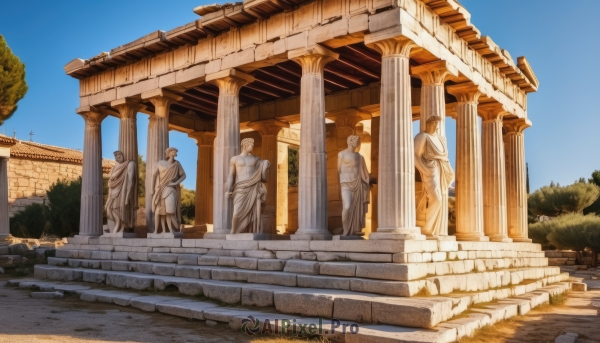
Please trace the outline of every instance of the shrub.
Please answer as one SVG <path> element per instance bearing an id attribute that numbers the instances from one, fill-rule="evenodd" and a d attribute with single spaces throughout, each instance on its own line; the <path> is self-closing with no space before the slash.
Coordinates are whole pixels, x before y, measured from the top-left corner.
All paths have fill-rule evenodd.
<path id="1" fill-rule="evenodd" d="M 195 191 L 184 188 L 186 187 L 181 187 L 181 210 L 182 220 L 183 224 L 193 224 L 195 217 Z"/>
<path id="2" fill-rule="evenodd" d="M 45 205 L 37 203 L 33 203 L 24 208 L 22 211 L 16 213 L 10 220 L 10 234 L 16 237 L 27 238 L 41 238 L 47 228 L 46 207 Z"/>
<path id="3" fill-rule="evenodd" d="M 299 151 L 295 148 L 289 147 L 288 150 L 288 187 L 298 187 L 299 165 Z"/>
<path id="4" fill-rule="evenodd" d="M 600 217 L 592 214 L 588 215 L 584 215 L 576 213 L 572 213 L 559 216 L 550 220 L 534 224 L 530 227 L 540 227 L 540 232 L 542 229 L 547 230 L 546 240 L 553 246 L 559 249 L 566 249 L 578 251 L 578 258 L 580 252 L 587 248 L 593 251 L 592 265 L 597 266 L 597 255 L 600 250 Z"/>
<path id="5" fill-rule="evenodd" d="M 594 203 L 600 195 L 600 188 L 594 184 L 580 182 L 576 182 L 575 184 L 563 187 L 553 184 L 540 188 L 529 196 L 528 203 L 529 209 L 535 214 L 539 216 L 546 216 L 553 217 L 567 213 L 582 213 L 584 209 Z"/>
<path id="6" fill-rule="evenodd" d="M 64 180 L 59 180 L 51 186 L 47 193 L 48 201 L 48 205 L 47 216 L 50 223 L 49 233 L 61 237 L 67 237 L 79 232 L 79 223 L 81 199 L 81 178 L 72 181 Z"/>

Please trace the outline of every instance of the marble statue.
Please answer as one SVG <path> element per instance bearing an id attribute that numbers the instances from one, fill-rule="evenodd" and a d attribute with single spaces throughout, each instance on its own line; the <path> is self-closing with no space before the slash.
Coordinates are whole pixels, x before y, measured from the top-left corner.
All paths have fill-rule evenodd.
<path id="1" fill-rule="evenodd" d="M 111 170 L 108 182 L 108 196 L 105 208 L 107 214 L 109 233 L 115 233 L 124 232 L 125 229 L 134 227 L 136 218 L 135 212 L 137 209 L 137 182 L 136 178 L 137 166 L 137 161 L 125 161 L 122 151 L 115 151 L 114 153 L 116 164 Z"/>
<path id="2" fill-rule="evenodd" d="M 172 147 L 165 150 L 165 160 L 158 161 L 157 166 L 153 174 L 152 209 L 155 216 L 155 233 L 172 233 L 178 231 L 181 225 L 181 201 L 180 186 L 181 182 L 185 180 L 186 175 L 180 163 L 175 158 L 177 155 L 178 150 Z M 162 228 L 162 232 L 158 231 Z"/>
<path id="3" fill-rule="evenodd" d="M 260 159 L 260 158 L 251 154 L 254 146 L 254 140 L 251 138 L 242 139 L 241 146 L 242 151 L 239 156 L 234 156 L 230 161 L 230 169 L 228 178 L 225 186 L 226 192 L 226 198 L 233 198 L 233 209 L 231 233 L 262 233 L 261 220 L 261 208 L 266 199 L 267 190 L 263 182 L 267 182 L 268 169 L 270 165 L 269 161 Z"/>
<path id="4" fill-rule="evenodd" d="M 454 173 L 449 162 L 447 144 L 445 138 L 437 133 L 437 129 L 438 125 L 441 120 L 440 116 L 432 115 L 426 120 L 426 130 L 420 133 L 416 136 L 414 141 L 415 157 L 415 166 L 420 171 L 423 187 L 423 194 L 418 203 L 417 211 L 425 211 L 425 224 L 422 228 L 421 233 L 429 237 L 435 237 L 444 231 L 445 234 L 448 223 L 448 217 L 447 208 L 443 208 L 443 204 L 447 204 L 448 190 L 454 177 Z"/>
<path id="5" fill-rule="evenodd" d="M 356 151 L 360 142 L 359 136 L 352 135 L 347 138 L 348 148 L 342 151 L 338 154 L 338 171 L 340 182 L 343 208 L 342 212 L 343 236 L 359 236 L 365 234 L 361 231 L 365 227 L 366 219 L 370 197 L 369 190 L 370 178 L 363 155 Z"/>

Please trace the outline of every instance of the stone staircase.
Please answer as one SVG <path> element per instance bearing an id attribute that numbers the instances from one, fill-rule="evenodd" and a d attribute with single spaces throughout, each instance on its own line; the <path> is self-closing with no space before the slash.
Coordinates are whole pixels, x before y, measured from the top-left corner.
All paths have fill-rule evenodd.
<path id="1" fill-rule="evenodd" d="M 34 276 L 38 279 L 63 282 L 77 282 L 79 287 L 85 287 L 80 294 L 82 300 L 110 302 L 142 308 L 138 303 L 149 304 L 147 309 L 203 320 L 205 311 L 224 311 L 231 314 L 218 320 L 228 322 L 232 328 L 239 329 L 241 320 L 249 316 L 260 319 L 294 318 L 303 323 L 339 321 L 350 328 L 353 323 L 361 329 L 355 334 L 347 332 L 343 337 L 347 342 L 412 342 L 419 336 L 419 342 L 452 342 L 483 326 L 519 314 L 525 314 L 532 308 L 569 289 L 568 273 L 561 273 L 559 267 L 548 267 L 544 254 L 536 244 L 438 241 L 267 241 L 183 240 L 95 238 L 84 239 L 76 238 L 56 252 L 56 258 L 48 258 L 48 265 L 36 265 Z M 131 291 L 175 292 L 186 298 L 142 295 Z M 48 283 L 37 279 L 33 285 Z"/>

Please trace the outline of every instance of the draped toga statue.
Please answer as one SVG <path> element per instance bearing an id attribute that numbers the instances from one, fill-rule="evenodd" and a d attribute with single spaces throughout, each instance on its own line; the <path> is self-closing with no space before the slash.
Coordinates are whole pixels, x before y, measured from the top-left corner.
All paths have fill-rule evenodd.
<path id="1" fill-rule="evenodd" d="M 107 214 L 109 233 L 118 233 L 135 226 L 137 203 L 137 180 L 136 176 L 137 170 L 137 163 L 134 161 L 125 161 L 123 153 L 119 151 L 114 152 L 116 164 L 111 170 L 108 185 L 108 196 L 105 208 Z"/>
<path id="2" fill-rule="evenodd" d="M 180 163 L 175 160 L 178 150 L 171 147 L 165 150 L 166 160 L 157 161 L 157 167 L 153 174 L 152 210 L 155 215 L 155 233 L 172 233 L 180 229 L 181 221 L 181 203 L 180 184 L 187 177 Z M 162 228 L 162 232 L 158 231 Z"/>
<path id="3" fill-rule="evenodd" d="M 364 158 L 356 149 L 360 142 L 359 136 L 352 135 L 347 138 L 348 148 L 342 151 L 338 155 L 338 171 L 340 182 L 343 208 L 342 212 L 343 236 L 358 235 L 363 235 L 362 229 L 365 227 L 367 210 L 370 200 L 369 196 L 370 178 Z"/>
<path id="4" fill-rule="evenodd" d="M 231 233 L 262 233 L 261 220 L 261 213 L 262 203 L 265 202 L 267 190 L 263 183 L 267 181 L 268 169 L 270 165 L 269 161 L 262 160 L 258 157 L 251 154 L 254 146 L 254 140 L 251 138 L 242 139 L 241 146 L 241 154 L 233 157 L 230 161 L 230 170 L 225 189 L 227 198 L 233 198 L 233 212 Z"/>
<path id="5" fill-rule="evenodd" d="M 448 159 L 448 152 L 446 138 L 437 134 L 437 127 L 441 119 L 439 116 L 433 115 L 427 119 L 425 132 L 421 132 L 416 136 L 414 141 L 415 157 L 415 166 L 420 171 L 423 187 L 423 191 L 422 196 L 418 203 L 417 210 L 425 212 L 425 225 L 421 228 L 422 233 L 430 237 L 438 236 L 441 233 L 446 233 L 448 224 L 448 209 L 447 207 L 448 189 L 454 177 L 454 173 Z"/>

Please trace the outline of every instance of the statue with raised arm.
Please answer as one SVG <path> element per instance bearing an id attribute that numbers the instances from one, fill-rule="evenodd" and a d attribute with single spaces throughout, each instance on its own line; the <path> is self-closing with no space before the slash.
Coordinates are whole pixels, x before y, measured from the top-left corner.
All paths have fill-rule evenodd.
<path id="1" fill-rule="evenodd" d="M 437 128 L 441 119 L 439 116 L 433 115 L 427 119 L 425 132 L 421 132 L 414 139 L 415 165 L 420 172 L 423 186 L 423 194 L 418 203 L 417 210 L 425 212 L 425 225 L 421 228 L 421 232 L 428 237 L 433 237 L 437 236 L 441 233 L 447 232 L 448 220 L 448 208 L 447 210 L 448 189 L 454 177 L 454 173 L 448 159 L 448 152 L 446 139 L 437 133 Z"/>
<path id="2" fill-rule="evenodd" d="M 343 208 L 342 212 L 343 236 L 359 236 L 365 234 L 361 231 L 365 226 L 368 207 L 370 200 L 369 187 L 370 189 L 370 176 L 363 156 L 356 150 L 360 142 L 359 136 L 352 135 L 347 138 L 348 148 L 342 151 L 338 154 L 338 171 L 340 182 Z"/>
<path id="3" fill-rule="evenodd" d="M 261 208 L 266 199 L 267 190 L 263 182 L 267 182 L 268 169 L 270 165 L 269 161 L 262 160 L 258 157 L 251 154 L 254 147 L 254 140 L 251 138 L 244 138 L 241 143 L 241 154 L 230 159 L 230 169 L 228 178 L 225 186 L 227 198 L 233 198 L 233 212 L 231 233 L 262 233 L 261 220 Z"/>
<path id="4" fill-rule="evenodd" d="M 124 232 L 125 229 L 134 227 L 136 218 L 135 212 L 137 208 L 137 180 L 136 176 L 137 168 L 137 161 L 125 161 L 122 151 L 115 151 L 114 154 L 116 162 L 115 166 L 112 168 L 108 182 L 108 196 L 105 208 L 107 215 L 109 231 L 105 233 L 115 233 Z"/>
<path id="5" fill-rule="evenodd" d="M 176 159 L 178 149 L 171 147 L 165 150 L 166 160 L 157 161 L 157 166 L 153 174 L 152 206 L 152 210 L 155 215 L 155 233 L 172 233 L 180 230 L 181 220 L 181 203 L 180 184 L 187 177 L 180 163 Z M 158 231 L 162 228 L 162 232 Z"/>

